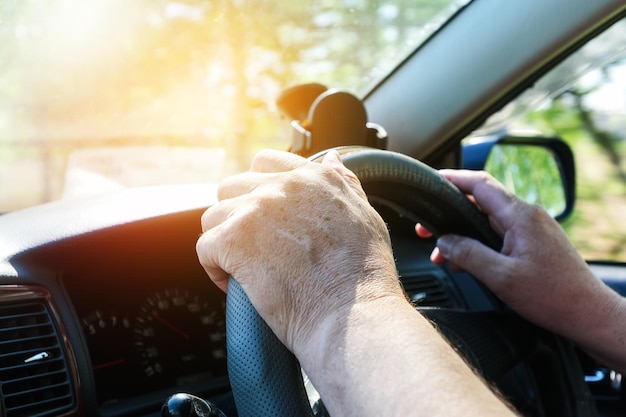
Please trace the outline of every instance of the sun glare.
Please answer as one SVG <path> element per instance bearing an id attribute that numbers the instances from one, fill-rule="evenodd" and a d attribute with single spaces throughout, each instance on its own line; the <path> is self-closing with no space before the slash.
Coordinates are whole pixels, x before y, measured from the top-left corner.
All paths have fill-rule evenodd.
<path id="1" fill-rule="evenodd" d="M 160 152 L 162 147 L 224 150 L 223 176 L 247 169 L 254 154 L 261 148 L 288 149 L 291 137 L 289 121 L 281 118 L 274 102 L 284 88 L 314 81 L 360 93 L 383 73 L 379 51 L 394 49 L 399 56 L 405 56 L 408 43 L 397 41 L 395 26 L 419 27 L 433 16 L 421 13 L 414 23 L 398 19 L 401 0 L 384 0 L 390 5 L 378 11 L 360 1 L 352 2 L 348 10 L 336 7 L 339 1 L 312 2 L 197 0 L 0 0 L 0 153 L 5 162 L 0 168 L 0 175 L 20 173 L 22 184 L 0 180 L 0 204 L 6 200 L 19 207 L 59 198 L 66 180 L 68 161 L 74 152 L 106 148 L 158 147 L 152 154 L 172 159 L 174 152 Z M 382 60 L 391 67 L 396 58 Z M 25 199 L 14 197 L 24 189 Z M 124 155 L 135 159 L 136 152 Z"/>

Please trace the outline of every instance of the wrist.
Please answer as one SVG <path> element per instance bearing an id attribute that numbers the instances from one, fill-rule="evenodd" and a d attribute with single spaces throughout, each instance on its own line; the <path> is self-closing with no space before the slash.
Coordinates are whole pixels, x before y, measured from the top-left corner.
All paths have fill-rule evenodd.
<path id="1" fill-rule="evenodd" d="M 389 351 L 399 352 L 403 347 L 387 345 L 391 323 L 397 323 L 400 317 L 415 314 L 427 326 L 431 326 L 406 300 L 402 294 L 384 296 L 374 299 L 363 300 L 328 314 L 311 333 L 308 342 L 295 352 L 303 368 L 319 392 L 325 404 L 332 413 L 339 415 L 346 415 L 347 410 L 343 410 L 342 405 L 351 404 L 367 407 L 356 391 L 369 392 L 364 398 L 375 402 L 373 396 L 380 388 L 370 391 L 373 387 L 368 387 L 365 381 L 378 381 L 382 379 L 373 377 L 385 363 L 378 360 L 377 355 L 388 355 Z M 363 411 L 351 410 L 352 415 L 369 415 Z"/>
<path id="2" fill-rule="evenodd" d="M 379 247 L 375 247 L 371 254 L 360 256 L 361 262 L 350 262 L 351 267 L 346 269 L 344 265 L 346 258 L 342 257 L 325 263 L 322 268 L 309 273 L 317 284 L 306 292 L 300 291 L 301 298 L 296 301 L 298 307 L 289 310 L 295 312 L 295 316 L 291 321 L 294 325 L 287 327 L 292 333 L 287 336 L 288 345 L 297 356 L 301 355 L 309 357 L 313 354 L 318 355 L 327 349 L 334 349 L 333 343 L 339 338 L 330 335 L 338 336 L 348 325 L 354 326 L 355 311 L 366 311 L 370 303 L 384 304 L 391 300 L 406 301 L 406 296 L 398 277 L 390 246 L 383 245 Z"/>
<path id="3" fill-rule="evenodd" d="M 626 320 L 626 299 L 609 288 L 605 286 L 604 291 L 600 292 L 601 296 L 593 302 L 594 309 L 589 312 L 585 324 L 578 327 L 579 332 L 573 339 L 577 344 L 604 365 L 611 367 L 622 372 L 626 372 L 626 364 L 623 353 L 626 349 L 626 328 L 622 325 Z"/>
<path id="4" fill-rule="evenodd" d="M 331 415 L 377 416 L 382 415 L 415 415 L 415 398 L 431 398 L 433 391 L 441 395 L 441 401 L 420 401 L 420 415 L 437 416 L 460 415 L 467 409 L 483 410 L 483 416 L 496 416 L 511 415 L 507 408 L 439 334 L 430 322 L 416 310 L 403 296 L 391 295 L 357 303 L 347 310 L 331 316 L 317 327 L 309 344 L 311 348 L 296 352 L 304 369 L 319 392 Z M 450 377 L 457 382 L 450 387 Z"/>

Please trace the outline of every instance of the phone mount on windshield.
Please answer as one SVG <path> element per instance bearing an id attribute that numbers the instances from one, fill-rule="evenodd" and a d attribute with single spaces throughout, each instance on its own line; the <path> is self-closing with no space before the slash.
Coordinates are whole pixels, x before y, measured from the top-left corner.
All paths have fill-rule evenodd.
<path id="1" fill-rule="evenodd" d="M 334 147 L 354 145 L 366 146 L 379 149 L 387 149 L 387 133 L 382 126 L 367 121 L 367 115 L 364 103 L 351 93 L 336 89 L 330 89 L 320 84 L 312 83 L 300 85 L 286 89 L 277 100 L 277 107 L 291 120 L 292 134 L 292 139 L 289 151 L 305 157 L 308 157 L 320 151 Z"/>

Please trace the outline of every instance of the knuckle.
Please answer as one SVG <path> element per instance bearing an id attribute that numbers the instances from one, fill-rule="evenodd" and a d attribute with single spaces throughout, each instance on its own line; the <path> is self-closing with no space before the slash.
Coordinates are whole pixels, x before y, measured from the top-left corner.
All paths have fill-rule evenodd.
<path id="1" fill-rule="evenodd" d="M 205 232 L 212 227 L 214 211 L 214 206 L 212 206 L 205 210 L 201 217 L 201 221 L 202 231 Z"/>
<path id="2" fill-rule="evenodd" d="M 521 208 L 520 211 L 521 214 L 526 221 L 535 221 L 544 219 L 548 215 L 546 211 L 538 205 L 530 204 L 520 201 L 519 204 Z"/>
<path id="3" fill-rule="evenodd" d="M 491 182 L 495 181 L 495 179 L 489 172 L 482 170 L 483 171 L 479 171 L 477 175 L 479 180 L 479 181 L 486 182 Z"/>
<path id="4" fill-rule="evenodd" d="M 244 175 L 246 174 L 240 174 L 224 178 L 219 184 L 217 190 L 217 197 L 218 201 L 222 201 L 227 199 L 233 196 L 235 192 L 234 191 L 241 187 L 241 183 L 245 180 Z"/>
<path id="5" fill-rule="evenodd" d="M 257 168 L 261 166 L 264 166 L 267 160 L 271 158 L 275 151 L 268 149 L 265 149 L 258 151 L 253 158 L 250 170 L 253 171 Z"/>

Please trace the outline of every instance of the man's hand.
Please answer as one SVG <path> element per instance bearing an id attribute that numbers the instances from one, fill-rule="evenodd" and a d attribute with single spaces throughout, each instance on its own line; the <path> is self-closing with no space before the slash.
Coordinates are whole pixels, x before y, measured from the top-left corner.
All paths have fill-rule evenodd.
<path id="1" fill-rule="evenodd" d="M 614 335 L 618 332 L 623 335 L 625 326 L 613 327 L 616 317 L 622 317 L 626 311 L 623 298 L 611 290 L 593 275 L 582 258 L 556 221 L 540 208 L 526 203 L 516 198 L 491 176 L 483 172 L 443 170 L 442 174 L 462 191 L 469 195 L 483 212 L 487 214 L 492 226 L 504 239 L 503 248 L 499 253 L 472 239 L 453 235 L 442 236 L 437 243 L 437 247 L 431 256 L 434 263 L 441 264 L 448 260 L 457 268 L 466 270 L 482 281 L 512 308 L 530 321 L 574 340 L 606 360 L 623 367 L 626 362 L 626 354 L 617 359 L 609 347 L 598 345 L 610 342 L 610 346 L 618 346 L 622 351 L 626 346 L 625 338 L 614 340 Z M 420 237 L 429 237 L 429 232 L 418 224 L 415 230 Z"/>
<path id="2" fill-rule="evenodd" d="M 409 415 L 434 417 L 456 415 L 502 416 L 512 414 L 441 337 L 429 322 L 406 300 L 398 279 L 387 229 L 382 219 L 369 204 L 357 178 L 341 162 L 337 153 L 330 152 L 319 165 L 291 154 L 270 151 L 261 153 L 255 159 L 249 172 L 224 180 L 219 189 L 219 203 L 207 210 L 201 219 L 204 233 L 197 243 L 198 257 L 212 280 L 226 292 L 229 275 L 237 279 L 255 307 L 281 341 L 294 353 L 322 396 L 331 414 L 347 416 Z"/>
<path id="3" fill-rule="evenodd" d="M 249 172 L 229 178 L 220 184 L 218 195 L 220 202 L 207 210 L 202 217 L 203 234 L 197 244 L 197 252 L 201 263 L 210 277 L 225 292 L 229 275 L 237 279 L 257 310 L 283 343 L 294 352 L 306 345 L 314 328 L 331 316 L 344 313 L 356 303 L 386 296 L 404 297 L 397 277 L 387 228 L 380 216 L 369 204 L 359 181 L 353 173 L 343 166 L 336 151 L 329 153 L 320 165 L 286 152 L 266 151 L 256 155 Z"/>

